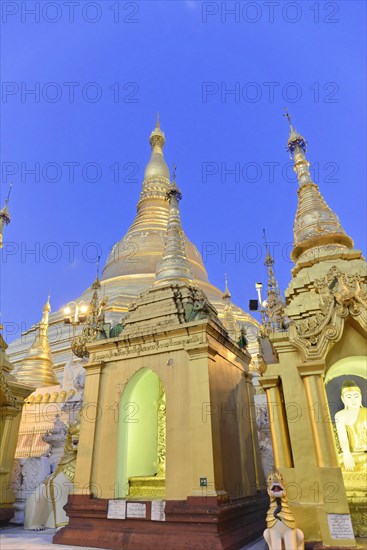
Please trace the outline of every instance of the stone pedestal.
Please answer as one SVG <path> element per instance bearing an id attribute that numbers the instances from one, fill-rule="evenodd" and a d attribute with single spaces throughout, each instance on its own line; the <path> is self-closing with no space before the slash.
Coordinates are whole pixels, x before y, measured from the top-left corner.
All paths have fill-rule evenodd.
<path id="1" fill-rule="evenodd" d="M 165 501 L 165 521 L 155 521 L 151 519 L 152 501 L 138 501 L 146 505 L 146 518 L 107 519 L 108 500 L 79 495 L 70 495 L 66 510 L 69 517 L 69 525 L 55 534 L 52 543 L 84 546 L 94 546 L 116 550 L 123 548 L 135 548 L 141 550 L 186 550 L 190 548 L 197 550 L 201 549 L 212 550 L 237 550 L 243 545 L 261 535 L 265 527 L 265 511 L 268 505 L 268 495 L 259 492 L 257 496 L 239 499 L 235 502 L 221 502 L 215 497 L 190 497 L 181 501 Z"/>

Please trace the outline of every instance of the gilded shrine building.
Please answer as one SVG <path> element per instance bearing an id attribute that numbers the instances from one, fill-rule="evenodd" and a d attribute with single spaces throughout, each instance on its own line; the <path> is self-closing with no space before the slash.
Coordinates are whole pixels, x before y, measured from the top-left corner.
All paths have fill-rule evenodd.
<path id="1" fill-rule="evenodd" d="M 163 253 L 168 217 L 168 202 L 165 197 L 170 185 L 170 174 L 164 155 L 165 137 L 157 117 L 156 126 L 150 136 L 151 155 L 144 172 L 144 177 L 135 219 L 125 235 L 114 245 L 108 257 L 101 276 L 101 295 L 109 296 L 105 310 L 106 320 L 112 324 L 119 323 L 127 313 L 130 303 L 153 284 L 158 263 Z M 50 314 L 48 333 L 56 375 L 61 382 L 64 367 L 70 360 L 70 342 L 73 336 L 73 329 L 71 325 L 64 325 L 64 308 Z M 200 252 L 184 233 L 184 239 L 187 258 L 192 270 L 195 283 L 207 296 L 216 309 L 221 319 L 228 318 L 228 300 L 223 300 L 223 292 L 210 283 Z M 254 318 L 239 307 L 230 303 L 230 316 L 234 318 L 235 338 L 239 336 L 241 326 L 245 325 L 249 342 L 249 350 L 255 361 L 258 349 L 256 340 L 259 324 Z M 8 348 L 17 372 L 35 338 L 36 326 L 32 326 L 22 337 L 12 342 Z M 92 285 L 79 297 L 70 296 L 70 301 L 89 303 L 93 293 Z"/>
<path id="2" fill-rule="evenodd" d="M 338 217 L 326 203 L 317 186 L 311 179 L 306 153 L 306 140 L 291 125 L 288 146 L 299 182 L 297 210 L 294 225 L 294 243 L 291 257 L 294 263 L 291 280 L 286 291 L 286 303 L 283 311 L 278 309 L 281 324 L 272 323 L 268 334 L 279 360 L 269 365 L 260 380 L 267 397 L 274 458 L 275 464 L 292 487 L 293 508 L 298 526 L 304 531 L 306 540 L 321 540 L 326 546 L 351 546 L 355 544 L 354 536 L 366 537 L 367 411 L 366 392 L 367 282 L 366 261 L 344 230 Z M 275 299 L 270 306 L 270 315 L 277 305 Z"/>
<path id="3" fill-rule="evenodd" d="M 88 343 L 89 361 L 86 365 L 84 407 L 96 410 L 97 414 L 82 418 L 73 494 L 69 498 L 66 509 L 70 519 L 68 526 L 55 535 L 54 543 L 96 545 L 107 548 L 197 548 L 238 548 L 262 532 L 267 501 L 258 445 L 252 382 L 249 370 L 250 356 L 245 347 L 232 340 L 207 297 L 194 281 L 194 273 L 186 255 L 178 204 L 181 194 L 173 180 L 166 192 L 169 208 L 165 245 L 152 286 L 132 303 L 117 336 Z"/>
<path id="4" fill-rule="evenodd" d="M 69 304 L 90 304 L 77 329 L 70 321 L 70 311 L 62 309 L 50 315 L 49 301 L 44 308 L 42 320 L 8 348 L 17 381 L 35 388 L 24 409 L 56 403 L 57 418 L 48 420 L 47 433 L 54 433 L 69 402 L 78 417 L 78 450 L 74 452 L 72 488 L 65 508 L 70 522 L 53 537 L 56 543 L 119 548 L 187 548 L 234 549 L 262 534 L 268 502 L 265 489 L 263 456 L 268 441 L 271 459 L 286 481 L 289 506 L 308 543 L 317 542 L 334 547 L 353 547 L 356 537 L 366 537 L 367 411 L 366 393 L 367 283 L 366 262 L 311 178 L 304 137 L 291 126 L 288 147 L 299 182 L 297 211 L 295 216 L 292 275 L 283 301 L 273 268 L 274 261 L 267 247 L 265 263 L 268 269 L 267 300 L 262 302 L 262 324 L 233 303 L 226 279 L 224 293 L 210 283 L 200 253 L 183 232 L 179 210 L 180 190 L 164 159 L 165 136 L 158 121 L 150 137 L 151 155 L 146 167 L 136 217 L 124 237 L 111 250 L 102 273 L 84 293 Z M 29 436 L 24 417 L 17 449 Z M 266 398 L 267 413 L 259 424 L 258 412 Z M 41 445 L 43 427 L 32 427 Z M 6 209 L 1 228 L 8 222 Z M 135 262 L 126 261 L 133 251 Z M 82 359 L 74 365 L 73 354 Z"/>

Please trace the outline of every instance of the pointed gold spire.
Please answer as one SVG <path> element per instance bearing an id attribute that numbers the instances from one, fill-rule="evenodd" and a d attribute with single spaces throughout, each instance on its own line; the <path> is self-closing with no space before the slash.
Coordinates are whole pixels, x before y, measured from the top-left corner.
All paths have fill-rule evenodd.
<path id="1" fill-rule="evenodd" d="M 127 287 L 126 295 L 130 296 L 134 284 L 149 276 L 148 287 L 154 281 L 157 265 L 162 256 L 163 252 L 168 219 L 169 203 L 165 198 L 170 187 L 170 180 L 169 171 L 163 155 L 163 147 L 165 139 L 159 118 L 157 118 L 154 130 L 151 134 L 150 139 L 152 150 L 151 158 L 148 164 L 138 204 L 136 217 L 126 233 L 113 247 L 108 257 L 102 273 L 102 281 L 118 277 L 133 276 L 132 286 Z M 187 256 L 193 269 L 196 279 L 208 282 L 208 276 L 200 255 L 196 248 L 184 235 Z"/>
<path id="2" fill-rule="evenodd" d="M 275 261 L 270 252 L 269 245 L 267 241 L 265 229 L 263 229 L 263 236 L 266 251 L 264 264 L 267 269 L 267 298 L 262 304 L 264 310 L 266 321 L 263 318 L 263 323 L 266 330 L 283 330 L 284 320 L 284 302 L 282 298 L 280 288 L 274 272 L 274 267 Z"/>
<path id="3" fill-rule="evenodd" d="M 290 124 L 290 132 L 287 147 L 294 162 L 294 168 L 299 182 L 298 197 L 298 206 L 294 226 L 294 244 L 291 257 L 295 263 L 303 253 L 311 249 L 317 249 L 327 245 L 333 245 L 335 249 L 346 248 L 353 248 L 353 241 L 345 232 L 341 225 L 338 217 L 330 208 L 322 196 L 317 185 L 312 181 L 309 169 L 310 165 L 305 156 L 307 145 L 305 138 L 295 130 L 291 122 L 289 114 L 286 112 L 285 116 Z"/>
<path id="4" fill-rule="evenodd" d="M 9 200 L 12 187 L 12 183 L 11 181 L 7 197 L 5 201 L 5 205 L 4 206 L 0 211 L 0 248 L 2 248 L 3 239 L 4 227 L 9 224 L 11 219 L 8 207 Z"/>
<path id="5" fill-rule="evenodd" d="M 48 339 L 48 332 L 49 314 L 51 310 L 49 295 L 47 301 L 43 308 L 42 320 L 39 324 L 38 333 L 33 344 L 29 350 L 25 358 L 22 362 L 15 376 L 18 381 L 38 388 L 48 386 L 57 385 L 58 383 L 53 367 L 53 362 Z"/>
<path id="6" fill-rule="evenodd" d="M 168 284 L 174 282 L 184 281 L 193 284 L 193 273 L 190 265 L 187 259 L 183 234 L 178 203 L 182 199 L 182 195 L 176 184 L 175 179 L 172 178 L 172 182 L 165 198 L 169 201 L 169 209 L 167 229 L 163 256 L 157 268 L 155 285 L 159 285 Z M 176 167 L 174 167 L 173 176 L 175 177 Z"/>
<path id="7" fill-rule="evenodd" d="M 150 136 L 149 142 L 152 150 L 150 159 L 145 169 L 142 189 L 137 207 L 137 215 L 129 231 L 131 233 L 142 230 L 150 229 L 156 227 L 162 230 L 162 224 L 165 230 L 168 207 L 167 209 L 166 194 L 169 188 L 170 181 L 169 176 L 169 170 L 164 158 L 163 149 L 165 142 L 165 136 L 160 127 L 159 117 L 157 113 L 156 125 Z"/>
<path id="8" fill-rule="evenodd" d="M 232 306 L 231 298 L 231 294 L 228 287 L 228 281 L 227 274 L 225 274 L 225 290 L 222 297 L 224 302 L 224 312 L 222 321 L 229 335 L 233 339 L 235 339 L 237 335 L 236 324 Z"/>
<path id="9" fill-rule="evenodd" d="M 224 276 L 225 280 L 225 290 L 223 295 L 223 299 L 226 301 L 231 299 L 231 295 L 228 286 L 228 278 L 226 272 Z"/>
<path id="10" fill-rule="evenodd" d="M 146 167 L 144 174 L 144 179 L 155 177 L 160 177 L 169 178 L 169 170 L 164 158 L 163 154 L 163 150 L 165 143 L 165 135 L 160 126 L 159 116 L 157 112 L 156 125 L 150 136 L 149 140 L 152 150 L 151 157 Z"/>

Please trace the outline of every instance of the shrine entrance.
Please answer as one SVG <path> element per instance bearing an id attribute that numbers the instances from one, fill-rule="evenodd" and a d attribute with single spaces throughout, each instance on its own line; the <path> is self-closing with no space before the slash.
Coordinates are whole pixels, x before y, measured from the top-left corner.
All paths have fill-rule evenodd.
<path id="1" fill-rule="evenodd" d="M 166 417 L 165 394 L 163 386 L 158 376 L 150 369 L 142 368 L 131 377 L 121 397 L 119 412 L 119 423 L 117 469 L 116 476 L 117 493 L 116 498 L 164 498 L 165 490 L 166 428 Z"/>

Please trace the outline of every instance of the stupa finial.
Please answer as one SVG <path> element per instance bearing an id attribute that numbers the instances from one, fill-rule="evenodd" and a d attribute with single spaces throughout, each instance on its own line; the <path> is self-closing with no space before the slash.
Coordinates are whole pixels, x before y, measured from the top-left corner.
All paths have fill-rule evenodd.
<path id="1" fill-rule="evenodd" d="M 54 369 L 51 351 L 48 338 L 49 316 L 51 309 L 49 294 L 47 300 L 42 309 L 42 318 L 38 326 L 37 333 L 34 342 L 27 353 L 16 373 L 17 380 L 23 383 L 36 387 L 52 386 L 58 384 L 58 381 Z"/>
<path id="2" fill-rule="evenodd" d="M 291 117 L 286 107 L 285 106 L 284 111 L 285 111 L 283 115 L 287 120 L 289 124 L 290 128 L 290 132 L 287 145 L 287 149 L 289 152 L 292 159 L 293 155 L 296 148 L 297 147 L 301 148 L 306 153 L 307 143 L 304 137 L 296 131 L 292 123 Z"/>
<path id="3" fill-rule="evenodd" d="M 6 197 L 4 206 L 0 211 L 0 248 L 2 248 L 4 229 L 5 225 L 9 224 L 11 220 L 11 217 L 8 209 L 8 205 L 11 191 L 13 183 L 11 181 L 10 185 L 7 197 Z"/>
<path id="4" fill-rule="evenodd" d="M 223 295 L 223 299 L 226 300 L 226 299 L 229 300 L 231 299 L 231 294 L 228 287 L 228 278 L 226 273 L 224 274 L 225 284 L 225 290 Z"/>
<path id="5" fill-rule="evenodd" d="M 307 250 L 332 244 L 345 246 L 348 248 L 353 248 L 353 241 L 345 232 L 341 225 L 338 217 L 329 207 L 320 192 L 318 187 L 312 180 L 310 172 L 310 164 L 305 156 L 306 148 L 306 141 L 303 136 L 298 133 L 290 123 L 291 130 L 287 146 L 294 163 L 294 170 L 296 173 L 299 184 L 298 195 L 298 206 L 294 226 L 294 246 L 291 255 L 292 260 L 297 261 L 300 256 Z M 291 119 L 287 111 L 285 115 L 288 121 Z"/>

